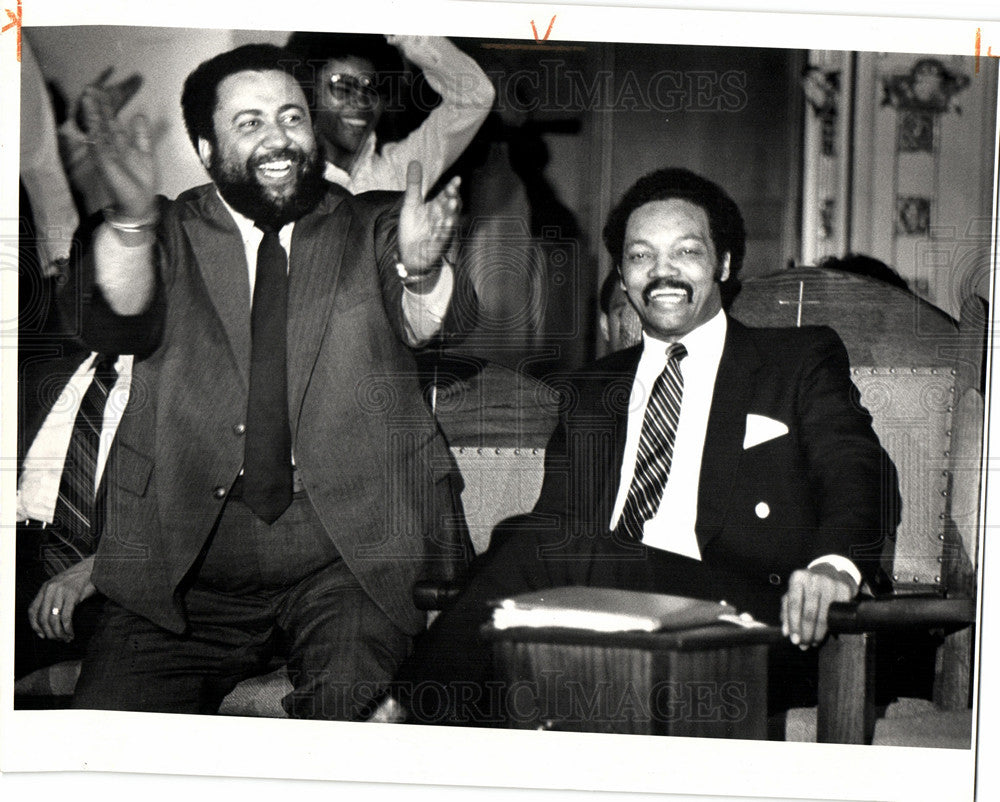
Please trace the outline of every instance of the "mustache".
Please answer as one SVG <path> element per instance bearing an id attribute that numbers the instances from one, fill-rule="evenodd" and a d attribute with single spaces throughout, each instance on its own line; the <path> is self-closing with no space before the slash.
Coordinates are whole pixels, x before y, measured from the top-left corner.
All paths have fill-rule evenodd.
<path id="1" fill-rule="evenodd" d="M 693 300 L 693 286 L 687 282 L 677 279 L 662 277 L 653 280 L 643 289 L 642 294 L 643 301 L 647 304 L 650 302 L 652 293 L 658 290 L 671 289 L 680 290 L 686 293 L 687 299 L 689 303 Z"/>

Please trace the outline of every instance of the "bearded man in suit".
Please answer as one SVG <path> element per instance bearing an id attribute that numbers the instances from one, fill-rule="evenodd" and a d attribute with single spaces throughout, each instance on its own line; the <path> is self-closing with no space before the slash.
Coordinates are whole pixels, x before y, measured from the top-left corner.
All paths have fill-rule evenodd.
<path id="1" fill-rule="evenodd" d="M 168 712 L 213 712 L 237 681 L 263 671 L 279 646 L 287 657 L 293 690 L 282 702 L 291 717 L 359 719 L 404 657 L 424 620 L 410 599 L 412 584 L 432 563 L 439 575 L 457 570 L 467 554 L 467 536 L 452 514 L 457 493 L 451 456 L 421 394 L 411 352 L 439 333 L 447 313 L 454 276 L 443 261 L 458 211 L 457 180 L 425 204 L 419 163 L 411 163 L 406 194 L 372 193 L 356 197 L 322 179 L 323 162 L 289 54 L 271 45 L 248 45 L 207 60 L 186 79 L 181 104 L 190 138 L 213 181 L 170 200 L 155 196 L 149 129 L 140 117 L 122 127 L 96 97 L 83 96 L 95 158 L 115 200 L 95 234 L 85 268 L 84 339 L 97 351 L 136 354 L 131 401 L 119 426 L 105 532 L 96 555 L 92 582 L 108 599 L 82 669 L 73 706 Z"/>
<path id="2" fill-rule="evenodd" d="M 599 360 L 566 379 L 560 420 L 547 449 L 543 488 L 533 512 L 501 523 L 488 551 L 474 563 L 471 581 L 452 607 L 441 614 L 400 671 L 390 696 L 381 704 L 375 719 L 492 724 L 503 719 L 483 685 L 490 676 L 490 653 L 476 632 L 490 617 L 490 602 L 528 591 L 572 584 L 631 589 L 726 601 L 768 623 L 780 624 L 789 641 L 772 655 L 771 709 L 798 703 L 809 690 L 810 658 L 825 635 L 829 603 L 853 598 L 864 579 L 875 580 L 881 544 L 898 523 L 899 498 L 895 471 L 879 443 L 850 377 L 847 352 L 836 334 L 828 328 L 750 329 L 725 315 L 723 295 L 734 282 L 745 253 L 745 225 L 736 203 L 717 185 L 684 169 L 664 169 L 645 176 L 627 191 L 607 221 L 603 236 L 630 302 L 643 322 L 642 343 Z"/>

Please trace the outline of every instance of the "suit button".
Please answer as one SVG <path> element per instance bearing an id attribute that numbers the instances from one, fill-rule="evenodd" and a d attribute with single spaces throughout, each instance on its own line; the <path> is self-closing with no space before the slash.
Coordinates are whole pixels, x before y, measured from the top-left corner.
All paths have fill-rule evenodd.
<path id="1" fill-rule="evenodd" d="M 227 494 L 226 488 L 222 486 L 218 486 L 214 488 L 213 493 L 214 498 L 221 500 L 225 498 Z"/>
<path id="2" fill-rule="evenodd" d="M 240 423 L 233 426 L 233 431 L 235 435 L 240 436 L 244 435 L 246 430 L 246 426 L 242 423 Z"/>
<path id="3" fill-rule="evenodd" d="M 767 518 L 770 513 L 770 509 L 768 503 L 761 501 L 755 506 L 754 511 L 758 518 L 763 519 Z"/>
<path id="4" fill-rule="evenodd" d="M 780 575 L 776 574 L 777 573 L 773 573 L 769 575 L 769 580 L 770 584 L 775 585 L 780 585 L 782 580 Z"/>

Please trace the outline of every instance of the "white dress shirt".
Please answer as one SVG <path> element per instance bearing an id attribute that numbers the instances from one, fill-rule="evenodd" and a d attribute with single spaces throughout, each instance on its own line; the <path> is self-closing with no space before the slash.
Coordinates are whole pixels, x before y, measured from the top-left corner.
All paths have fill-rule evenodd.
<path id="1" fill-rule="evenodd" d="M 683 383 L 681 406 L 668 480 L 656 512 L 643 526 L 643 544 L 699 560 L 701 556 L 695 532 L 699 483 L 704 445 L 715 382 L 727 332 L 727 318 L 721 310 L 712 318 L 677 341 L 686 347 L 687 355 L 679 362 Z M 651 336 L 644 331 L 642 352 L 633 383 L 628 411 L 626 442 L 616 500 L 609 526 L 614 530 L 626 502 L 634 471 L 642 425 L 650 392 L 656 379 L 665 367 L 668 343 Z M 809 568 L 825 563 L 849 574 L 860 586 L 861 573 L 850 559 L 840 555 L 825 555 L 811 562 Z"/>
<path id="2" fill-rule="evenodd" d="M 702 456 L 715 380 L 727 330 L 726 316 L 721 312 L 677 342 L 684 343 L 688 353 L 680 362 L 683 385 L 680 411 L 669 476 L 657 513 L 644 524 L 643 543 L 695 559 L 701 559 L 695 532 L 698 490 Z M 665 367 L 668 343 L 643 332 L 643 349 L 630 395 L 626 441 L 618 492 L 609 528 L 614 529 L 624 507 L 633 477 L 643 420 L 652 386 Z"/>
<path id="3" fill-rule="evenodd" d="M 35 244 L 41 258 L 41 276 L 55 275 L 52 266 L 54 262 L 68 258 L 73 238 L 79 219 L 59 153 L 57 135 L 49 93 L 42 72 L 30 46 L 30 38 L 25 31 L 22 43 L 21 66 L 20 146 L 19 175 L 29 198 L 37 234 Z"/>
<path id="4" fill-rule="evenodd" d="M 443 264 L 434 288 L 426 294 L 416 293 L 404 287 L 401 300 L 405 328 L 410 346 L 418 346 L 427 342 L 441 330 L 454 287 L 454 276 L 452 268 L 446 260 L 442 260 Z M 256 227 L 253 221 L 233 209 L 219 194 L 220 199 L 233 218 L 240 232 L 245 251 L 251 299 L 253 294 L 256 272 L 257 253 L 263 237 L 263 231 Z M 278 234 L 280 243 L 288 256 L 290 265 L 293 222 L 282 227 Z"/>
<path id="5" fill-rule="evenodd" d="M 64 465 L 74 425 L 82 400 L 94 377 L 96 352 L 92 352 L 79 366 L 56 400 L 26 454 L 18 480 L 17 501 L 17 518 L 19 522 L 33 520 L 51 523 L 53 519 Z M 95 494 L 100 483 L 112 444 L 128 400 L 131 384 L 133 356 L 123 355 L 114 363 L 119 376 L 110 391 L 104 412 L 95 476 Z"/>

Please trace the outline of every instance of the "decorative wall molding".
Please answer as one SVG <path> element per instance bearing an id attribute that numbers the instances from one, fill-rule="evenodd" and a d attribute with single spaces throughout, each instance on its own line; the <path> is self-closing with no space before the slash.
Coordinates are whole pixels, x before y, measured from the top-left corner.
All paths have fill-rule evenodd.
<path id="1" fill-rule="evenodd" d="M 967 75 L 949 69 L 941 60 L 934 58 L 921 58 L 913 64 L 908 73 L 884 76 L 882 80 L 883 94 L 882 105 L 892 105 L 895 109 L 940 113 L 945 113 L 952 110 L 961 114 L 961 109 L 954 101 L 954 97 L 969 85 L 970 79 Z"/>

